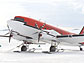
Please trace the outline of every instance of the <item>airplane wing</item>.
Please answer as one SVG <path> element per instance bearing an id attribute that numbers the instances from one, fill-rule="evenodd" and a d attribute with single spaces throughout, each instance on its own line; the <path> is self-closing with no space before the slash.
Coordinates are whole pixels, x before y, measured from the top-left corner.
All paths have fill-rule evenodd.
<path id="1" fill-rule="evenodd" d="M 75 35 L 59 35 L 61 34 L 58 35 L 56 31 L 52 30 L 46 30 L 48 31 L 44 30 L 43 31 L 44 34 L 42 34 L 45 40 L 57 42 L 64 43 L 62 42 L 67 43 L 68 43 L 72 45 L 82 45 L 80 44 L 84 43 L 84 35 L 77 34 Z M 51 32 L 55 32 L 56 33 L 51 33 Z M 44 37 L 44 35 L 45 35 L 45 36 Z"/>

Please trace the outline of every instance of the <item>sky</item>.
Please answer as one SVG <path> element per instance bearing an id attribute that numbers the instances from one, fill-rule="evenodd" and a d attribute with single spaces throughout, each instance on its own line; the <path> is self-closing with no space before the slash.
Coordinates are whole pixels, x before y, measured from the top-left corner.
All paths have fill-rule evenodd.
<path id="1" fill-rule="evenodd" d="M 44 22 L 55 26 L 59 26 L 64 27 L 71 28 L 75 27 L 73 28 L 82 28 L 80 27 L 84 26 L 84 0 L 0 0 L 0 28 L 6 27 L 7 25 L 7 21 L 14 18 L 14 16 L 21 16 L 30 17 L 35 19 L 40 20 Z"/>

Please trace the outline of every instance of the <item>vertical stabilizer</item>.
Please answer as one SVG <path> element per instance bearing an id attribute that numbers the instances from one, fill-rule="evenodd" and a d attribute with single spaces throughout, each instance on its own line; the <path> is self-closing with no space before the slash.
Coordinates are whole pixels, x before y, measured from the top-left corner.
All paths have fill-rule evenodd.
<path id="1" fill-rule="evenodd" d="M 84 34 L 84 25 L 80 33 L 78 34 Z"/>

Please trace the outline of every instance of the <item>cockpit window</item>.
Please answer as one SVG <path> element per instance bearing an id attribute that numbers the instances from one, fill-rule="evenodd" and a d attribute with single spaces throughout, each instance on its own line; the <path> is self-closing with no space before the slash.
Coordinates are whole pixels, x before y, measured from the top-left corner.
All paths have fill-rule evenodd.
<path id="1" fill-rule="evenodd" d="M 15 17 L 14 20 L 23 22 L 25 20 L 22 18 Z"/>

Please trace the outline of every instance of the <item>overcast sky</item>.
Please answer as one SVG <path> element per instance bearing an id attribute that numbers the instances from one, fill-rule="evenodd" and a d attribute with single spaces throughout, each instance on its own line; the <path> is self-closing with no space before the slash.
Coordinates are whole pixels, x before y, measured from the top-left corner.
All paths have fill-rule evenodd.
<path id="1" fill-rule="evenodd" d="M 64 27 L 72 27 L 76 28 L 74 27 L 82 28 L 80 27 L 84 26 L 84 0 L 0 0 L 0 27 L 2 27 L 6 26 L 7 19 L 8 20 L 14 18 L 14 16 L 24 16 L 33 18 L 39 20 L 40 18 L 42 22 L 43 21 L 52 25 Z"/>

